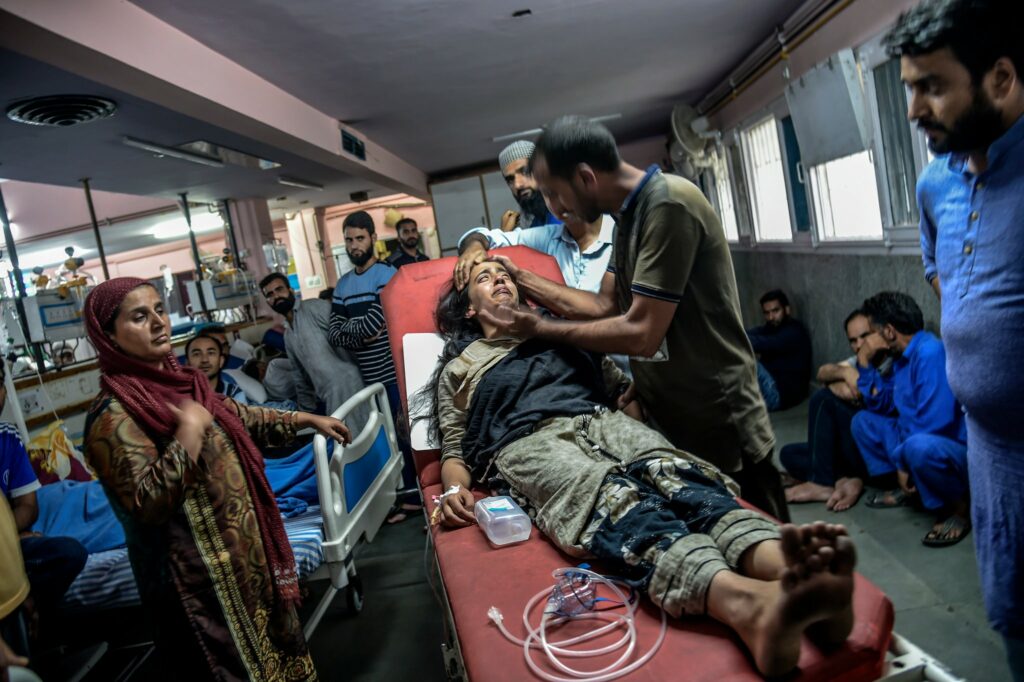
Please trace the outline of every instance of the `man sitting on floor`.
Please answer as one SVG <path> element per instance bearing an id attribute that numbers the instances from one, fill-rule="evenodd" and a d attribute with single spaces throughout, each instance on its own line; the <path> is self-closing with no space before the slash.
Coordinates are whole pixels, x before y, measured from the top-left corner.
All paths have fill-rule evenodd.
<path id="1" fill-rule="evenodd" d="M 811 361 L 811 342 L 807 331 L 801 323 L 792 317 L 788 298 L 784 292 L 776 289 L 766 293 L 761 297 L 760 302 L 765 321 L 764 325 L 746 331 L 757 358 L 758 382 L 767 407 L 769 411 L 783 410 L 796 405 L 806 398 L 810 381 Z"/>
<path id="2" fill-rule="evenodd" d="M 866 337 L 858 353 L 858 386 L 866 408 L 852 419 L 852 433 L 870 476 L 879 476 L 896 472 L 900 488 L 875 494 L 867 503 L 873 507 L 893 507 L 903 505 L 910 496 L 917 494 L 925 508 L 940 512 L 940 519 L 922 541 L 927 546 L 943 546 L 955 544 L 965 537 L 971 528 L 966 458 L 966 429 L 962 411 L 951 391 L 946 376 L 946 357 L 943 345 L 934 335 L 923 330 L 923 314 L 916 302 L 905 293 L 883 292 L 866 300 L 862 306 L 874 332 Z M 880 354 L 894 357 L 892 375 L 884 378 L 875 367 Z"/>
<path id="3" fill-rule="evenodd" d="M 822 365 L 817 372 L 817 380 L 825 386 L 811 397 L 808 418 L 808 442 L 788 444 L 781 449 L 780 458 L 787 471 L 798 483 L 786 489 L 787 503 L 824 502 L 829 510 L 844 511 L 855 505 L 862 492 L 867 473 L 851 433 L 851 420 L 864 405 L 857 385 L 860 374 L 857 368 L 857 353 L 872 331 L 868 319 L 859 308 L 846 318 L 844 326 L 853 356 L 841 362 Z M 885 377 L 891 370 L 891 358 L 879 353 L 879 372 Z"/>
<path id="4" fill-rule="evenodd" d="M 188 365 L 201 371 L 207 376 L 211 389 L 215 392 L 229 397 L 242 404 L 249 404 L 248 398 L 242 388 L 232 379 L 222 372 L 226 359 L 223 347 L 217 337 L 201 333 L 188 341 L 185 348 L 185 354 Z"/>

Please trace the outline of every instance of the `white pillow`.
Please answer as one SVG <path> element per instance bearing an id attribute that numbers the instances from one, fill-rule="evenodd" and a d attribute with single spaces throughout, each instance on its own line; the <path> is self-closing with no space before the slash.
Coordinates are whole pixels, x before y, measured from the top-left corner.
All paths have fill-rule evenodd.
<path id="1" fill-rule="evenodd" d="M 241 388 L 250 402 L 259 403 L 267 402 L 267 394 L 265 389 L 260 382 L 247 375 L 240 369 L 236 369 L 224 370 L 224 373 L 229 375 Z"/>
<path id="2" fill-rule="evenodd" d="M 414 449 L 421 451 L 440 448 L 440 443 L 435 443 L 428 431 L 426 419 L 414 420 L 418 415 L 426 416 L 424 406 L 417 406 L 414 399 L 417 393 L 428 384 L 444 347 L 443 339 L 436 333 L 409 333 L 404 335 L 403 340 L 406 392 L 407 401 L 410 410 L 411 444 Z"/>

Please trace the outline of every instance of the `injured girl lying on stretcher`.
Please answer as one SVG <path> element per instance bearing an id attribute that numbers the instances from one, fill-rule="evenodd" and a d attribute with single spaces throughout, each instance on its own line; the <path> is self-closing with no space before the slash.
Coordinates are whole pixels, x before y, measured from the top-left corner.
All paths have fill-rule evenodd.
<path id="1" fill-rule="evenodd" d="M 736 502 L 736 484 L 707 462 L 673 447 L 663 436 L 619 408 L 629 380 L 606 358 L 549 341 L 503 339 L 476 314 L 482 309 L 501 316 L 503 306 L 520 305 L 516 283 L 500 262 L 488 261 L 475 266 L 463 291 L 448 290 L 441 298 L 435 316 L 445 344 L 431 387 L 417 398 L 430 404 L 431 429 L 442 445 L 442 481 L 446 489 L 458 484 L 460 490 L 444 499 L 441 512 L 444 524 L 455 528 L 473 523 L 473 482 L 516 498 L 540 530 L 569 556 L 597 558 L 606 570 L 623 576 L 672 616 L 708 615 L 733 628 L 747 646 L 759 671 L 768 676 L 786 673 L 797 665 L 803 632 L 821 646 L 841 645 L 852 627 L 854 548 L 843 526 L 820 523 L 800 527 L 782 526 Z"/>

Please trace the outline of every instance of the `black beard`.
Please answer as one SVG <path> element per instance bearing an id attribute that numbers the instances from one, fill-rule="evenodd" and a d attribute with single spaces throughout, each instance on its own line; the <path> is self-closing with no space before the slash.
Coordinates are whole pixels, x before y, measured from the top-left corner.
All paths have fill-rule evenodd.
<path id="1" fill-rule="evenodd" d="M 922 127 L 935 129 L 946 133 L 945 139 L 940 142 L 929 141 L 929 148 L 937 155 L 949 153 L 968 153 L 973 151 L 986 150 L 1005 132 L 1001 114 L 980 90 L 976 90 L 971 106 L 954 122 L 951 128 L 947 128 L 933 121 L 922 119 L 919 123 Z"/>
<path id="2" fill-rule="evenodd" d="M 408 240 L 402 241 L 403 246 L 407 249 L 413 249 L 417 248 L 419 242 L 419 238 L 409 238 Z"/>
<path id="3" fill-rule="evenodd" d="M 349 251 L 346 252 L 351 263 L 357 267 L 360 267 L 366 264 L 371 258 L 373 254 L 372 250 L 368 250 L 360 256 L 355 256 Z"/>
<path id="4" fill-rule="evenodd" d="M 523 212 L 523 217 L 520 224 L 524 227 L 544 225 L 547 221 L 547 207 L 542 196 L 539 191 L 534 190 L 530 194 L 528 198 L 521 200 L 517 195 L 516 200 Z"/>
<path id="5" fill-rule="evenodd" d="M 285 299 L 277 299 L 271 306 L 274 311 L 282 315 L 287 315 L 293 309 L 295 302 L 294 294 Z"/>

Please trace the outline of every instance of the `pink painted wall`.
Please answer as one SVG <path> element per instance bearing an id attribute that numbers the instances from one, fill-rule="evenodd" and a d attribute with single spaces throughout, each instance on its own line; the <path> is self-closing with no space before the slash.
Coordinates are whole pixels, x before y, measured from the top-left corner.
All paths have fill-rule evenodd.
<path id="1" fill-rule="evenodd" d="M 624 161 L 640 168 L 645 168 L 652 164 L 662 164 L 669 156 L 666 148 L 667 132 L 670 126 L 670 120 L 666 118 L 665 122 L 666 134 L 642 139 L 619 145 L 620 156 Z"/>
<path id="2" fill-rule="evenodd" d="M 0 182 L 0 191 L 3 195 L 10 219 L 18 227 L 17 240 L 42 236 L 52 232 L 91 223 L 83 188 L 13 181 Z M 150 197 L 99 191 L 93 191 L 92 196 L 97 218 L 101 225 L 105 218 L 113 218 L 135 213 L 173 206 L 173 202 L 165 198 Z"/>
<path id="3" fill-rule="evenodd" d="M 344 245 L 342 224 L 348 214 L 361 210 L 370 214 L 374 221 L 379 239 L 390 239 L 396 236 L 395 230 L 384 225 L 384 216 L 388 207 L 394 205 L 403 215 L 416 221 L 421 233 L 426 228 L 434 226 L 434 214 L 431 206 L 428 202 L 418 206 L 403 207 L 404 204 L 418 204 L 422 201 L 415 197 L 403 194 L 396 194 L 360 203 L 352 203 L 326 208 L 326 230 L 325 241 L 332 245 Z"/>
<path id="4" fill-rule="evenodd" d="M 172 244 L 150 247 L 109 255 L 107 259 L 111 277 L 129 276 L 150 279 L 161 276 L 160 266 L 167 264 L 174 274 L 195 270 L 190 245 L 186 239 Z M 225 246 L 225 239 L 218 237 L 197 240 L 201 254 L 220 253 Z M 98 259 L 91 259 L 86 261 L 84 268 L 94 275 L 98 280 L 102 280 L 102 269 Z"/>

